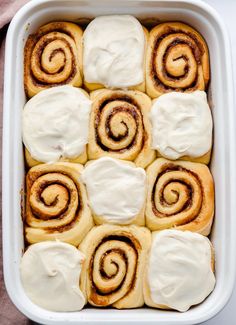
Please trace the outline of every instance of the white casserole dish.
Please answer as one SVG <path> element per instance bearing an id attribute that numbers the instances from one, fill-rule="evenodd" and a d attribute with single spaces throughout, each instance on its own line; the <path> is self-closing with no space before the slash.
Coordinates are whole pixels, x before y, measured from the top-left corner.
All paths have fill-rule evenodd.
<path id="1" fill-rule="evenodd" d="M 212 317 L 224 307 L 230 296 L 233 288 L 235 275 L 235 181 L 235 116 L 233 102 L 232 70 L 229 41 L 224 26 L 216 12 L 210 7 L 202 2 L 195 0 L 190 1 L 128 0 L 101 0 L 97 1 L 89 0 L 68 1 L 64 0 L 34 0 L 25 5 L 17 14 L 12 21 L 8 31 L 6 47 L 3 134 L 3 247 L 5 284 L 10 297 L 19 310 L 31 319 L 42 324 L 79 324 L 106 323 L 127 324 L 133 322 L 141 324 L 192 324 L 202 322 Z M 214 147 L 211 168 L 215 181 L 216 203 L 215 221 L 211 238 L 214 244 L 216 253 L 216 270 L 217 284 L 213 293 L 201 304 L 184 313 L 158 310 L 147 308 L 123 310 L 86 308 L 80 312 L 66 313 L 57 313 L 44 310 L 32 303 L 24 293 L 20 280 L 19 265 L 24 247 L 23 228 L 21 216 L 21 190 L 24 184 L 24 166 L 21 136 L 21 113 L 25 100 L 23 84 L 23 47 L 28 35 L 33 32 L 42 24 L 55 20 L 68 20 L 76 22 L 83 22 L 96 16 L 115 13 L 120 14 L 131 14 L 143 21 L 155 22 L 176 20 L 188 23 L 198 30 L 205 38 L 210 49 L 211 71 L 210 97 L 214 122 Z"/>

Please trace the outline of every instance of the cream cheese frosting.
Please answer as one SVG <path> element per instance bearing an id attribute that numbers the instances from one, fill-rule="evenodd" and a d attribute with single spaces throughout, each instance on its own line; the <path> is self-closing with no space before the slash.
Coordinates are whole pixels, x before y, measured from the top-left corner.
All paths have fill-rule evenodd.
<path id="1" fill-rule="evenodd" d="M 51 88 L 40 92 L 28 101 L 25 106 L 23 112 L 23 141 L 25 146 L 28 150 L 33 158 L 42 162 L 54 162 L 62 158 L 74 158 L 78 156 L 83 152 L 88 141 L 89 118 L 91 107 L 91 102 L 85 92 L 80 89 L 68 85 Z"/>
<path id="2" fill-rule="evenodd" d="M 129 15 L 111 15 L 96 17 L 87 27 L 83 36 L 84 46 L 83 65 L 85 81 L 91 83 L 98 83 L 111 88 L 124 88 L 140 84 L 144 81 L 144 60 L 145 38 L 142 26 L 136 18 Z"/>
<path id="3" fill-rule="evenodd" d="M 124 224 L 130 223 L 143 207 L 146 191 L 146 175 L 144 169 L 137 167 L 132 163 L 129 163 L 108 157 L 103 157 L 90 163 L 86 166 L 82 174 L 82 180 L 86 185 L 91 208 L 97 216 L 102 216 L 105 221 L 109 223 Z"/>
<path id="4" fill-rule="evenodd" d="M 154 303 L 167 306 L 173 309 L 183 312 L 188 310 L 191 306 L 201 302 L 213 291 L 215 284 L 215 277 L 211 267 L 212 251 L 210 242 L 208 238 L 199 234 L 187 231 L 169 230 L 165 230 L 153 234 L 153 238 L 148 267 L 148 281 L 151 297 Z"/>
<path id="5" fill-rule="evenodd" d="M 84 255 L 75 247 L 69 244 L 60 242 L 49 242 L 45 241 L 30 246 L 23 255 L 20 267 L 21 277 L 22 283 L 25 291 L 30 300 L 41 307 L 51 311 L 74 311 L 81 310 L 85 303 L 85 299 L 80 289 L 79 285 L 81 269 L 84 259 Z"/>
<path id="6" fill-rule="evenodd" d="M 152 148 L 158 150 L 161 155 L 166 158 L 175 160 L 183 156 L 199 157 L 204 155 L 211 149 L 212 143 L 212 118 L 210 109 L 208 105 L 206 93 L 203 91 L 196 91 L 191 93 L 187 93 L 173 92 L 165 94 L 161 96 L 153 102 L 152 108 L 150 114 L 150 118 L 152 125 Z"/>

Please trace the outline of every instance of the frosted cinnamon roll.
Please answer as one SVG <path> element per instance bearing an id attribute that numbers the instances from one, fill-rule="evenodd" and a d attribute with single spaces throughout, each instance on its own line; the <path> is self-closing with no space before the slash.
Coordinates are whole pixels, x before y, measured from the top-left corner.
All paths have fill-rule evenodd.
<path id="1" fill-rule="evenodd" d="M 204 163 L 208 164 L 210 160 L 212 141 L 212 129 L 213 125 L 211 113 L 207 100 L 206 93 L 202 91 L 195 91 L 191 93 L 183 93 L 173 92 L 164 94 L 155 100 L 154 99 L 149 117 L 152 124 L 152 147 L 158 151 L 158 156 L 162 156 L 171 160 L 181 159 Z"/>
<path id="2" fill-rule="evenodd" d="M 83 33 L 81 28 L 75 24 L 67 22 L 52 22 L 41 27 L 33 34 L 29 35 L 24 48 L 24 83 L 26 95 L 30 98 L 40 91 L 49 87 L 67 84 L 70 84 L 78 87 L 82 85 L 82 37 Z"/>
<path id="3" fill-rule="evenodd" d="M 160 230 L 173 227 L 176 229 L 194 231 L 206 236 L 210 233 L 214 212 L 214 186 L 212 176 L 207 166 L 202 164 L 184 161 L 175 161 L 175 162 L 160 158 L 155 161 L 147 168 L 147 173 L 148 188 L 146 210 L 146 224 L 149 229 L 154 230 Z"/>
<path id="4" fill-rule="evenodd" d="M 214 253 L 212 245 L 208 238 L 199 234 L 187 231 L 168 230 L 152 233 L 152 244 L 144 278 L 144 297 L 146 305 L 156 308 L 165 309 L 173 309 L 181 312 L 185 312 L 192 306 L 201 303 L 213 290 L 215 286 L 214 265 Z"/>
<path id="5" fill-rule="evenodd" d="M 103 89 L 91 93 L 91 98 L 93 102 L 90 119 L 89 138 L 88 153 L 89 159 L 96 159 L 103 156 L 109 156 L 115 158 L 134 161 L 137 166 L 144 168 L 154 160 L 155 156 L 155 151 L 151 149 L 151 125 L 148 116 L 151 106 L 151 101 L 149 97 L 143 93 L 138 91 L 131 91 L 111 90 Z"/>
<path id="6" fill-rule="evenodd" d="M 108 223 L 122 225 L 132 224 L 143 225 L 145 224 L 144 215 L 146 196 L 146 175 L 144 169 L 137 167 L 131 162 L 123 161 L 107 157 L 103 157 L 101 158 L 87 163 L 81 177 L 82 181 L 85 183 L 88 195 L 89 202 L 93 215 L 94 219 L 97 224 Z"/>
<path id="7" fill-rule="evenodd" d="M 143 293 L 143 274 L 147 259 L 147 254 L 151 244 L 151 235 L 148 229 L 143 227 L 131 226 L 127 227 L 108 225 L 101 225 L 93 228 L 88 234 L 79 247 L 80 251 L 85 254 L 86 258 L 85 264 L 83 265 L 81 277 L 81 289 L 87 297 L 89 303 L 98 307 L 112 306 L 119 309 L 128 308 L 135 308 L 140 307 L 144 304 Z"/>
<path id="8" fill-rule="evenodd" d="M 104 87 L 109 88 L 136 89 L 141 91 L 145 91 L 145 55 L 147 32 L 142 26 L 136 18 L 129 15 L 110 15 L 97 17 L 91 21 L 85 30 L 83 37 L 84 50 L 83 57 L 83 66 L 85 87 L 91 90 L 99 89 Z"/>
<path id="9" fill-rule="evenodd" d="M 29 246 L 22 258 L 20 266 L 21 278 L 22 284 L 26 294 L 33 303 L 47 310 L 61 312 L 77 311 L 82 309 L 85 303 L 85 298 L 82 293 L 80 287 L 80 277 L 82 265 L 85 259 L 84 255 L 75 247 L 66 243 L 50 241 L 44 241 L 46 242 L 37 243 Z"/>
<path id="10" fill-rule="evenodd" d="M 196 30 L 185 24 L 178 22 L 167 22 L 156 26 L 151 30 L 148 43 L 146 65 L 146 86 L 148 95 L 154 98 L 171 91 L 190 92 L 196 90 L 206 90 L 210 76 L 208 48 L 204 39 Z"/>
<path id="11" fill-rule="evenodd" d="M 25 152 L 26 162 L 29 168 L 43 162 L 48 163 L 59 161 L 67 161 L 79 163 L 85 163 L 87 160 L 87 150 L 86 146 L 88 142 L 89 124 L 89 119 L 92 101 L 91 102 L 87 93 L 82 89 L 66 85 L 44 90 L 29 100 L 24 107 L 22 118 L 22 128 L 23 142 L 26 148 Z"/>
<path id="12" fill-rule="evenodd" d="M 88 206 L 87 194 L 84 186 L 79 180 L 83 168 L 80 164 L 64 163 L 56 163 L 54 164 L 41 164 L 30 169 L 26 177 L 26 200 L 25 223 L 25 235 L 28 243 L 34 243 L 49 240 L 58 240 L 72 244 L 76 246 L 80 243 L 86 234 L 93 226 L 93 222 L 90 210 Z"/>

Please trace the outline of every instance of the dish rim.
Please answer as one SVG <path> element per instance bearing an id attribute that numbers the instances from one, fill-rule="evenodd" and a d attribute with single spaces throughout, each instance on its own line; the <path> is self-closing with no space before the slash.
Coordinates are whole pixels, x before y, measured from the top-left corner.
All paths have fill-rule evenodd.
<path id="1" fill-rule="evenodd" d="M 12 286 L 10 264 L 7 257 L 11 246 L 6 244 L 9 237 L 10 228 L 7 217 L 8 213 L 9 197 L 10 186 L 9 177 L 10 169 L 9 171 L 10 148 L 10 128 L 9 124 L 10 116 L 8 109 L 12 100 L 11 95 L 11 90 L 12 68 L 10 67 L 10 72 L 5 68 L 4 77 L 3 132 L 2 152 L 4 153 L 2 157 L 2 221 L 3 233 L 2 237 L 3 243 L 3 257 L 4 279 L 7 291 L 11 299 L 18 309 L 31 319 L 41 323 L 54 324 L 59 321 L 41 318 L 43 319 L 39 319 L 26 308 L 21 302 L 20 298 L 15 293 Z M 234 126 L 235 114 L 233 110 L 234 105 L 233 92 L 233 84 L 230 43 L 226 28 L 218 13 L 209 5 L 200 0 L 141 0 L 140 2 L 153 2 L 173 4 L 180 3 L 187 5 L 193 5 L 214 18 L 221 30 L 224 39 L 225 59 L 225 64 L 228 87 L 228 99 L 231 109 L 228 110 L 230 124 L 229 127 L 231 136 L 229 140 L 231 151 L 229 161 L 231 168 L 229 168 L 232 173 L 232 179 L 236 179 L 234 170 L 235 162 L 235 156 L 234 152 L 235 147 L 233 139 L 235 136 Z M 181 319 L 179 320 L 157 320 L 148 320 L 147 323 L 172 324 L 177 323 L 186 324 L 190 324 L 202 322 L 215 316 L 227 303 L 232 293 L 235 280 L 235 240 L 234 236 L 235 222 L 233 218 L 233 211 L 235 211 L 236 203 L 233 202 L 233 195 L 235 192 L 235 186 L 231 181 L 229 190 L 230 196 L 230 208 L 231 216 L 230 221 L 232 225 L 230 229 L 231 249 L 229 255 L 231 258 L 231 267 L 229 271 L 228 288 L 220 303 L 213 309 L 203 315 L 199 315 L 198 318 L 186 320 Z M 50 2 L 65 2 L 65 0 L 33 0 L 35 1 L 29 2 L 20 9 L 14 17 L 8 29 L 5 54 L 13 53 L 12 46 L 14 35 L 17 31 L 17 27 L 22 17 L 38 6 Z M 84 320 L 82 316 L 80 321 L 87 324 L 95 322 L 104 323 L 104 320 Z M 127 323 L 132 322 L 143 323 L 143 319 L 130 319 L 126 310 L 127 316 Z M 10 60 L 10 56 L 6 55 L 5 60 L 5 66 L 10 66 Z M 123 319 L 115 320 L 108 319 L 108 322 L 125 323 Z M 109 0 L 110 3 L 116 4 L 116 0 Z M 127 0 L 127 2 L 134 2 L 137 0 Z M 90 1 L 83 1 L 78 0 L 78 2 L 92 2 Z M 109 2 L 106 0 L 100 0 L 104 3 Z M 104 309 L 99 311 L 104 312 Z"/>

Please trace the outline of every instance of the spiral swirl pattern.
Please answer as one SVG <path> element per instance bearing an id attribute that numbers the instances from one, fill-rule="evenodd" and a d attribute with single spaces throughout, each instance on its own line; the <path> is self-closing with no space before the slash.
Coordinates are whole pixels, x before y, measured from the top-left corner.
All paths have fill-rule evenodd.
<path id="1" fill-rule="evenodd" d="M 134 226 L 128 227 L 123 227 L 107 225 L 103 225 L 92 229 L 80 246 L 80 250 L 86 254 L 87 260 L 87 266 L 85 266 L 85 271 L 82 282 L 87 285 L 87 294 L 89 303 L 93 305 L 102 307 L 111 305 L 117 308 L 130 308 L 137 307 L 143 304 L 142 285 L 142 278 L 141 276 L 144 265 L 143 260 L 147 249 L 150 243 L 150 234 L 148 230 L 141 227 Z"/>
<path id="2" fill-rule="evenodd" d="M 195 231 L 207 235 L 210 230 L 212 222 L 214 209 L 214 194 L 213 181 L 208 167 L 201 164 L 180 161 L 176 162 L 171 162 L 164 159 L 157 159 L 149 168 L 147 173 L 149 181 L 148 198 L 146 211 L 148 228 L 155 230 L 164 229 L 174 227 L 182 229 Z"/>
<path id="3" fill-rule="evenodd" d="M 94 253 L 94 258 L 91 267 L 92 272 L 90 274 L 94 290 L 96 291 L 96 295 L 100 294 L 104 294 L 108 295 L 112 293 L 112 295 L 109 300 L 109 304 L 111 304 L 123 297 L 132 287 L 136 272 L 137 262 L 137 250 L 128 239 L 127 237 L 123 238 L 111 238 L 107 237 L 104 242 L 99 245 Z M 92 295 L 92 299 L 96 302 L 96 297 Z M 98 303 L 101 304 L 102 297 L 100 297 Z M 107 297 L 105 297 L 105 304 L 107 300 Z"/>
<path id="4" fill-rule="evenodd" d="M 92 226 L 92 218 L 89 210 L 87 206 L 87 201 L 86 192 L 83 184 L 78 181 L 82 166 L 69 163 L 58 163 L 49 165 L 44 164 L 31 168 L 27 175 L 27 191 L 26 214 L 26 238 L 29 243 L 47 240 L 59 239 L 66 242 L 78 245 L 87 232 Z"/>
<path id="5" fill-rule="evenodd" d="M 48 87 L 69 84 L 76 86 L 80 86 L 82 83 L 81 73 L 82 65 L 82 31 L 79 26 L 71 23 L 61 22 L 53 22 L 41 27 L 36 33 L 29 36 L 25 46 L 24 74 L 25 88 L 28 97 L 31 97 L 40 91 Z"/>
<path id="6" fill-rule="evenodd" d="M 120 159 L 135 161 L 138 166 L 145 167 L 153 160 L 155 156 L 154 151 L 150 147 L 150 123 L 147 116 L 151 106 L 151 100 L 143 93 L 136 91 L 122 91 L 102 90 L 94 93 L 94 102 L 90 122 L 89 151 L 89 159 L 96 159 L 103 156 L 109 156 Z"/>
<path id="7" fill-rule="evenodd" d="M 209 58 L 207 45 L 201 35 L 186 24 L 178 23 L 166 23 L 158 25 L 151 31 L 150 36 L 147 58 L 147 92 L 152 97 L 157 97 L 169 91 L 184 91 L 205 90 L 209 80 Z"/>

